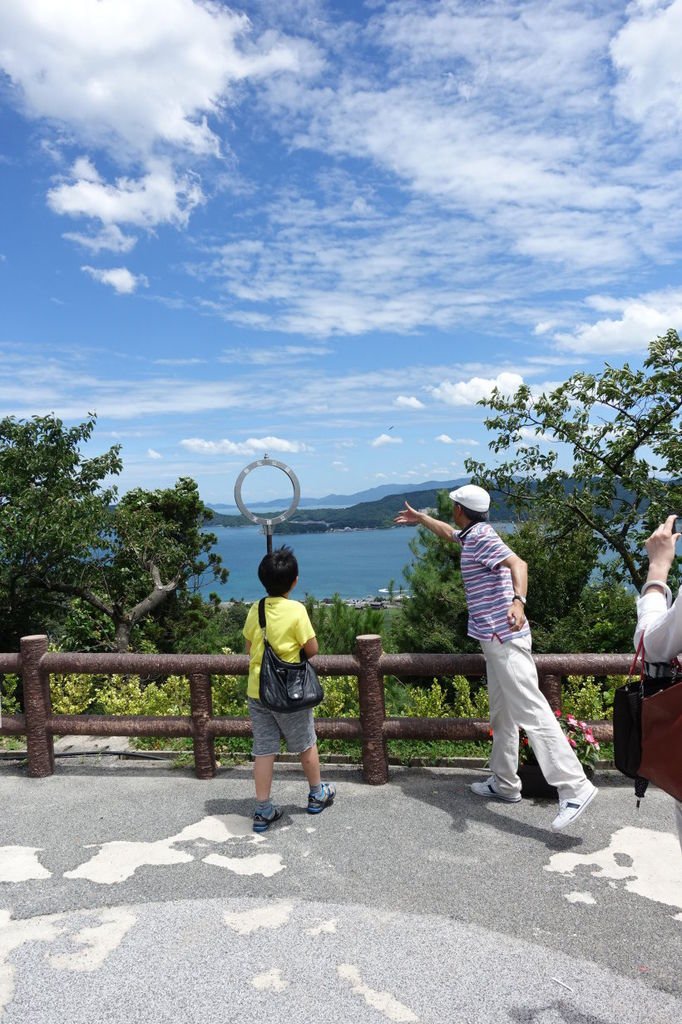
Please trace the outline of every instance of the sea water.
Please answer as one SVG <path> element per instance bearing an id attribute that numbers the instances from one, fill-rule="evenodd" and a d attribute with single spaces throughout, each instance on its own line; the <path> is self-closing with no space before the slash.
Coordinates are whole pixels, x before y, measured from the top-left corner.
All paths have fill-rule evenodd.
<path id="1" fill-rule="evenodd" d="M 415 559 L 408 546 L 418 533 L 414 528 L 399 527 L 394 529 L 338 531 L 316 534 L 273 534 L 273 548 L 285 544 L 293 549 L 298 561 L 300 574 L 295 596 L 300 600 L 307 594 L 321 599 L 337 593 L 344 599 L 362 598 L 376 595 L 392 581 L 395 593 L 408 589 L 402 570 Z M 257 567 L 266 551 L 266 538 L 260 527 L 229 528 L 223 527 L 208 527 L 218 538 L 213 550 L 220 555 L 230 574 L 226 584 L 207 583 L 204 593 L 215 592 L 224 600 L 237 599 L 252 601 L 262 596 L 263 590 L 257 578 Z"/>

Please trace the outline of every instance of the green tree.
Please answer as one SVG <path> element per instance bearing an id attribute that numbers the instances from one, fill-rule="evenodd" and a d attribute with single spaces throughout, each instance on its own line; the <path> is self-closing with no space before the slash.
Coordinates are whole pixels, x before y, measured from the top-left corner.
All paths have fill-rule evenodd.
<path id="1" fill-rule="evenodd" d="M 529 564 L 529 579 L 526 612 L 533 634 L 533 647 L 538 652 L 619 652 L 630 648 L 634 618 L 634 596 L 629 588 L 615 580 L 602 580 L 598 560 L 598 544 L 592 532 L 585 526 L 578 527 L 567 536 L 552 537 L 549 528 L 533 519 L 518 524 L 514 532 L 505 538 L 510 547 Z"/>
<path id="2" fill-rule="evenodd" d="M 592 533 L 602 558 L 602 571 L 606 579 L 628 582 L 639 590 L 646 576 L 646 556 L 642 544 L 651 530 L 669 514 L 682 508 L 680 472 L 682 465 L 682 349 L 677 331 L 671 330 L 651 343 L 642 370 L 634 370 L 627 364 L 617 369 L 607 364 L 600 374 L 577 373 L 551 392 L 537 396 L 525 384 L 510 398 L 496 390 L 483 404 L 496 413 L 484 422 L 495 435 L 489 446 L 494 453 L 509 457 L 495 468 L 469 459 L 466 468 L 483 486 L 503 494 L 517 515 L 542 521 L 552 545 L 560 538 L 570 539 L 586 529 Z M 560 468 L 567 452 L 570 467 Z"/>
<path id="3" fill-rule="evenodd" d="M 330 603 L 320 603 L 310 596 L 306 597 L 305 604 L 319 644 L 320 652 L 326 654 L 340 654 L 353 653 L 356 636 L 366 634 L 384 635 L 384 616 L 382 610 L 369 608 L 358 608 L 347 605 L 337 593 L 332 598 Z"/>
<path id="4" fill-rule="evenodd" d="M 68 578 L 88 561 L 116 492 L 103 482 L 121 471 L 119 447 L 115 445 L 102 454 L 85 458 L 80 447 L 90 441 L 95 424 L 94 416 L 77 426 L 68 428 L 54 415 L 22 421 L 10 416 L 0 420 L 0 590 L 3 612 L 0 622 L 0 649 L 5 650 L 17 649 L 20 636 L 56 626 L 63 618 L 67 604 L 61 596 L 56 600 L 45 585 L 47 580 Z"/>
<path id="5" fill-rule="evenodd" d="M 245 643 L 242 631 L 250 605 L 243 602 L 221 603 L 215 594 L 208 602 L 196 594 L 175 594 L 159 616 L 154 617 L 141 626 L 142 635 L 152 641 L 157 651 L 192 653 L 220 653 L 226 649 L 236 653 L 244 653 Z"/>
<path id="6" fill-rule="evenodd" d="M 636 617 L 636 596 L 632 589 L 617 582 L 603 581 L 588 584 L 582 592 L 578 601 L 565 617 L 554 624 L 550 635 L 546 640 L 540 639 L 544 644 L 539 650 L 566 652 L 582 652 L 617 653 L 630 650 Z"/>
<path id="7" fill-rule="evenodd" d="M 174 487 L 155 491 L 136 489 L 129 491 L 116 506 L 108 509 L 90 557 L 71 567 L 69 576 L 49 572 L 42 580 L 48 590 L 76 597 L 113 623 L 113 648 L 122 652 L 129 648 L 133 629 L 147 617 L 158 614 L 173 595 L 176 601 L 185 601 L 199 590 L 208 575 L 224 583 L 229 573 L 222 566 L 220 557 L 211 550 L 216 540 L 215 535 L 201 530 L 201 524 L 210 519 L 212 512 L 201 502 L 195 480 L 181 477 Z"/>
<path id="8" fill-rule="evenodd" d="M 67 638 L 82 637 L 90 626 L 90 644 L 127 650 L 135 627 L 142 621 L 158 618 L 172 597 L 175 614 L 182 605 L 190 607 L 206 579 L 226 580 L 227 572 L 212 549 L 216 537 L 200 528 L 213 514 L 200 500 L 195 481 L 181 478 L 174 487 L 156 491 L 131 490 L 116 504 L 116 489 L 105 482 L 122 469 L 118 445 L 90 459 L 81 450 L 91 440 L 96 417 L 69 429 L 54 415 L 23 421 L 8 417 L 0 421 L 0 592 L 4 604 L 0 638 L 4 650 L 16 649 L 21 635 L 44 630 L 57 634 L 65 627 Z"/>

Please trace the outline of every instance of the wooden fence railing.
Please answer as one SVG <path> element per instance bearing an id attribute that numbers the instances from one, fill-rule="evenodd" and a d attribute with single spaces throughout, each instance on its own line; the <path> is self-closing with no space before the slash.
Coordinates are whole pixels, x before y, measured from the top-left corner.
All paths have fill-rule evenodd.
<path id="1" fill-rule="evenodd" d="M 245 675 L 249 672 L 247 655 L 105 654 L 48 652 L 47 636 L 31 636 L 21 639 L 20 654 L 0 654 L 0 673 L 16 673 L 22 676 L 25 713 L 1 718 L 0 735 L 26 735 L 29 777 L 38 778 L 54 774 L 54 735 L 189 737 L 193 740 L 196 777 L 207 780 L 216 774 L 215 736 L 251 736 L 250 719 L 212 715 L 211 675 Z M 448 740 L 489 740 L 489 724 L 486 720 L 461 718 L 385 718 L 384 677 L 389 674 L 400 678 L 462 675 L 481 678 L 486 670 L 481 654 L 384 654 L 380 635 L 357 636 L 355 655 L 318 655 L 313 661 L 319 676 L 346 675 L 358 677 L 360 718 L 315 719 L 319 739 L 361 739 L 364 779 L 375 786 L 388 782 L 387 740 L 394 739 Z M 110 674 L 115 673 L 142 675 L 147 678 L 173 674 L 188 677 L 191 714 L 186 716 L 54 715 L 51 708 L 50 679 L 52 673 Z M 626 674 L 632 657 L 625 654 L 541 654 L 535 656 L 542 690 L 552 707 L 560 710 L 562 676 Z M 596 739 L 606 743 L 613 738 L 610 722 L 592 723 Z"/>

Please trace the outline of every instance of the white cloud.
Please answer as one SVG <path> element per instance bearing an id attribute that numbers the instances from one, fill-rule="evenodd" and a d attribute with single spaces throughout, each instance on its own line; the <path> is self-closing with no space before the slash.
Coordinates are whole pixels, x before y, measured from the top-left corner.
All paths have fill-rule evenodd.
<path id="1" fill-rule="evenodd" d="M 435 399 L 450 405 L 461 406 L 475 405 L 478 401 L 489 397 L 495 387 L 505 395 L 513 394 L 524 383 L 522 377 L 515 373 L 503 372 L 493 379 L 477 377 L 473 377 L 469 380 L 453 383 L 445 380 L 441 385 L 429 389 Z"/>
<path id="2" fill-rule="evenodd" d="M 147 451 L 148 457 L 154 460 L 162 459 L 163 455 L 154 449 L 150 447 Z"/>
<path id="3" fill-rule="evenodd" d="M 383 433 L 370 442 L 372 447 L 379 447 L 394 444 L 402 444 L 403 442 L 402 438 Z"/>
<path id="4" fill-rule="evenodd" d="M 267 232 L 231 242 L 204 271 L 222 281 L 229 298 L 212 306 L 219 316 L 255 328 L 324 335 L 378 330 L 411 331 L 425 324 L 443 328 L 519 306 L 520 277 L 526 295 L 565 287 L 568 279 L 583 285 L 587 271 L 593 271 L 592 281 L 614 279 L 638 262 L 669 257 L 672 242 L 679 243 L 680 225 L 664 212 L 682 203 L 682 177 L 648 153 L 635 132 L 625 139 L 614 116 L 608 45 L 626 15 L 613 3 L 589 7 L 560 0 L 526 0 L 519 4 L 425 3 L 399 0 L 375 6 L 368 33 L 357 30 L 356 44 L 375 42 L 380 58 L 364 66 L 362 78 L 330 68 L 320 89 L 291 81 L 283 91 L 273 84 L 267 98 L 285 141 L 341 161 L 347 156 L 391 177 L 393 209 L 385 220 L 387 201 L 378 195 L 358 195 L 335 207 L 304 196 L 278 202 Z M 363 210 L 361 221 L 352 223 L 352 210 Z M 467 282 L 467 268 L 478 273 Z"/>
<path id="5" fill-rule="evenodd" d="M 562 101 L 574 107 L 591 107 L 590 89 L 599 87 L 601 79 L 595 59 L 606 46 L 614 19 L 609 9 L 599 12 L 599 5 L 557 3 L 552 0 L 524 0 L 524 4 L 508 3 L 483 4 L 458 2 L 429 4 L 407 0 L 398 0 L 386 6 L 377 19 L 381 40 L 393 48 L 403 61 L 407 57 L 412 68 L 424 65 L 442 69 L 440 87 L 449 101 L 484 102 L 492 97 L 496 103 L 509 104 L 509 88 L 538 96 L 540 103 L 552 105 Z"/>
<path id="6" fill-rule="evenodd" d="M 656 2 L 631 6 L 632 15 L 613 41 L 610 48 L 613 63 L 622 77 L 614 90 L 621 110 L 626 116 L 642 125 L 646 133 L 655 134 L 662 130 L 667 134 L 682 125 L 682 61 L 680 51 L 680 40 L 682 36 L 682 0 L 672 0 L 672 2 Z"/>
<path id="7" fill-rule="evenodd" d="M 423 403 L 417 398 L 413 396 L 405 396 L 401 395 L 396 398 L 394 403 L 396 407 L 402 408 L 421 409 L 425 407 Z"/>
<path id="8" fill-rule="evenodd" d="M 147 228 L 164 223 L 184 225 L 195 207 L 205 200 L 197 179 L 189 175 L 177 176 L 167 160 L 150 161 L 148 173 L 137 179 L 119 178 L 114 185 L 77 177 L 72 168 L 73 183 L 62 183 L 48 191 L 47 201 L 51 209 L 58 214 L 97 219 L 109 227 L 118 223 Z M 114 239 L 125 237 L 121 234 L 108 236 Z"/>
<path id="9" fill-rule="evenodd" d="M 272 348 L 249 347 L 226 349 L 219 358 L 219 362 L 258 365 L 281 365 L 286 362 L 319 357 L 332 354 L 333 349 L 325 345 L 283 345 Z"/>
<path id="10" fill-rule="evenodd" d="M 119 252 L 123 253 L 131 251 L 137 240 L 134 236 L 126 235 L 114 224 L 108 224 L 95 234 L 88 235 L 76 232 L 64 232 L 63 237 L 78 244 L 96 254 L 103 251 Z"/>
<path id="11" fill-rule="evenodd" d="M 408 333 L 423 325 L 443 328 L 475 318 L 490 318 L 501 301 L 508 308 L 509 293 L 502 285 L 482 289 L 479 268 L 493 252 L 492 246 L 473 223 L 458 220 L 420 201 L 383 210 L 372 222 L 349 232 L 346 227 L 346 207 L 305 200 L 282 192 L 266 211 L 269 223 L 252 228 L 261 238 L 248 237 L 213 248 L 204 261 L 194 263 L 189 269 L 203 282 L 216 282 L 221 292 L 218 298 L 201 300 L 199 308 L 245 327 L 319 337 L 362 334 L 371 330 Z"/>
<path id="12" fill-rule="evenodd" d="M 292 442 L 281 438 L 268 436 L 260 439 L 251 438 L 243 442 L 235 442 L 225 439 L 218 441 L 209 441 L 198 438 L 183 439 L 180 443 L 186 449 L 196 454 L 213 455 L 232 455 L 239 454 L 244 455 L 255 454 L 259 452 L 281 452 L 296 453 L 310 450 L 307 445 L 300 442 Z"/>
<path id="13" fill-rule="evenodd" d="M 248 17 L 218 3 L 195 0 L 73 0 L 63 5 L 43 0 L 5 0 L 0 7 L 0 66 L 14 85 L 12 95 L 28 117 L 36 120 L 59 141 L 44 140 L 62 162 L 61 151 L 73 145 L 102 150 L 127 174 L 113 183 L 105 181 L 89 154 L 80 154 L 72 168 L 70 180 L 49 190 L 48 204 L 55 213 L 96 218 L 106 225 L 125 224 L 146 228 L 165 223 L 181 226 L 204 197 L 198 178 L 181 168 L 190 161 L 224 158 L 230 152 L 222 137 L 229 104 L 235 100 L 234 88 L 247 80 L 257 82 L 285 72 L 314 73 L 321 64 L 313 45 L 302 40 L 286 39 L 273 30 L 258 38 Z M 124 251 L 121 237 L 77 235 L 77 243 Z"/>
<path id="14" fill-rule="evenodd" d="M 562 349 L 578 353 L 616 353 L 645 352 L 650 341 L 672 328 L 679 329 L 682 324 L 682 289 L 671 289 L 666 291 L 646 294 L 639 297 L 618 298 L 596 295 L 587 299 L 587 305 L 600 312 L 610 312 L 618 315 L 582 324 L 572 332 L 559 332 L 553 336 Z"/>
<path id="15" fill-rule="evenodd" d="M 47 200 L 57 214 L 95 222 L 65 237 L 92 251 L 129 252 L 133 229 L 151 232 L 158 224 L 183 228 L 200 205 L 214 202 L 239 180 L 245 199 L 232 219 L 222 210 L 203 239 L 205 260 L 186 259 L 205 288 L 194 298 L 167 298 L 251 329 L 324 337 L 380 331 L 407 332 L 510 317 L 526 325 L 534 294 L 582 287 L 590 270 L 590 288 L 605 288 L 634 264 L 670 257 L 681 239 L 680 220 L 668 214 L 682 204 L 682 175 L 642 146 L 640 127 L 681 101 L 675 30 L 682 2 L 583 5 L 566 0 L 424 3 L 408 0 L 368 5 L 356 19 L 341 5 L 311 3 L 249 4 L 252 20 L 226 4 L 201 0 L 72 0 L 64 6 L 41 0 L 6 0 L 0 7 L 1 63 L 25 114 L 37 120 L 69 173 L 54 181 Z M 303 166 L 311 149 L 316 172 L 293 175 L 286 155 L 261 166 L 249 141 L 255 124 L 264 152 L 282 153 L 273 132 Z M 619 73 L 618 103 L 636 122 L 626 134 L 616 114 L 610 55 Z M 248 359 L 236 349 L 225 353 L 226 361 L 278 361 L 276 353 Z M 537 312 L 545 333 L 558 329 L 549 307 Z"/>
<path id="16" fill-rule="evenodd" d="M 85 265 L 80 268 L 95 280 L 111 287 L 119 294 L 131 294 L 140 286 L 148 287 L 148 279 L 143 275 L 134 275 L 125 267 L 105 269 L 100 269 Z"/>
<path id="17" fill-rule="evenodd" d="M 545 335 L 557 326 L 556 322 L 552 320 L 538 322 L 533 329 L 534 335 L 539 336 Z"/>
<path id="18" fill-rule="evenodd" d="M 311 48 L 283 40 L 274 34 L 254 40 L 249 19 L 221 4 L 179 0 L 70 0 L 65 4 L 4 0 L 0 12 L 0 29 L 3 40 L 0 63 L 22 95 L 25 108 L 31 116 L 61 122 L 89 142 L 107 145 L 117 157 L 121 146 L 129 153 L 148 155 L 161 143 L 197 154 L 218 154 L 221 140 L 207 122 L 208 117 L 220 118 L 233 83 L 299 68 L 304 57 L 312 58 Z"/>
<path id="19" fill-rule="evenodd" d="M 158 358 L 153 360 L 154 365 L 179 366 L 185 366 L 205 364 L 206 360 L 201 358 L 187 357 L 189 358 L 181 357 L 177 358 Z"/>
<path id="20" fill-rule="evenodd" d="M 135 363 L 119 361 L 120 377 L 112 365 L 105 374 L 98 352 L 86 362 L 87 352 L 56 351 L 50 346 L 33 346 L 25 358 L 17 352 L 11 365 L 7 359 L 7 346 L 1 347 L 0 371 L 12 372 L 4 378 L 0 372 L 0 414 L 31 416 L 53 412 L 63 419 L 80 418 L 93 409 L 102 420 L 142 419 L 153 416 L 176 418 L 179 414 L 201 414 L 203 422 L 210 412 L 221 410 L 221 422 L 232 416 L 242 439 L 244 423 L 254 422 L 250 433 L 257 438 L 269 436 L 287 437 L 290 423 L 297 437 L 302 422 L 315 431 L 333 431 L 333 441 L 340 449 L 368 443 L 357 438 L 358 425 L 369 421 L 366 430 L 380 432 L 392 424 L 394 396 L 414 388 L 421 392 L 452 375 L 454 367 L 422 363 L 392 368 L 386 366 L 346 368 L 343 364 L 327 369 L 321 362 L 312 373 L 301 373 L 300 364 L 286 360 L 274 365 L 254 367 L 239 373 L 214 362 L 201 376 L 189 366 L 180 386 L 177 372 L 157 375 L 150 361 L 137 351 Z M 184 360 L 198 358 L 181 354 L 179 364 L 170 352 L 162 357 L 170 368 L 186 365 Z M 183 427 L 181 436 L 202 436 L 202 431 Z M 212 427 L 214 436 L 224 436 L 225 427 Z M 234 441 L 232 429 L 226 435 Z"/>
<path id="21" fill-rule="evenodd" d="M 444 433 L 439 435 L 435 439 L 436 441 L 445 444 L 456 444 L 455 440 L 448 435 Z"/>
<path id="22" fill-rule="evenodd" d="M 81 156 L 75 160 L 72 169 L 72 173 L 75 178 L 79 178 L 91 182 L 100 182 L 101 180 L 99 173 L 89 157 L 85 156 Z"/>

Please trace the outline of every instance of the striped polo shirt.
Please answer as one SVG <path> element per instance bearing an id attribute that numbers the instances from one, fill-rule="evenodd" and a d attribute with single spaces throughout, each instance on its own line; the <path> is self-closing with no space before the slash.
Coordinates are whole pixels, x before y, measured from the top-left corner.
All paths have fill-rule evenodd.
<path id="1" fill-rule="evenodd" d="M 489 641 L 496 638 L 502 642 L 528 635 L 530 631 L 527 620 L 520 631 L 512 631 L 507 620 L 507 614 L 514 595 L 511 572 L 502 562 L 513 553 L 488 523 L 481 521 L 460 532 L 453 531 L 453 539 L 462 545 L 460 564 L 468 609 L 468 635 L 475 639 Z"/>

